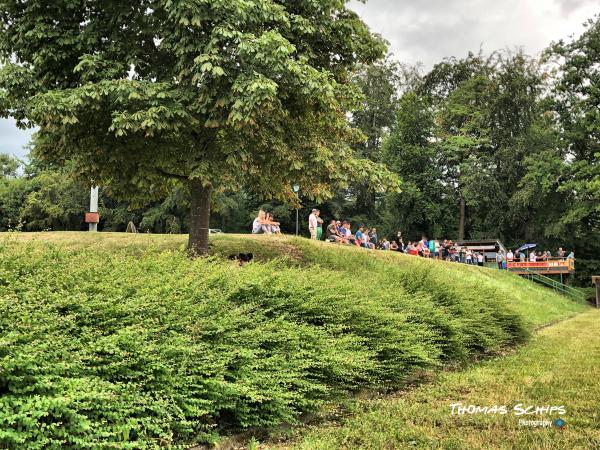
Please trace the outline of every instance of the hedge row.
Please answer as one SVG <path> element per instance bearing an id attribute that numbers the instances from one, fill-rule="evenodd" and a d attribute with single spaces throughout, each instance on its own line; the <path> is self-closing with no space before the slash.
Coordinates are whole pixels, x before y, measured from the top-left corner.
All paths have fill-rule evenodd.
<path id="1" fill-rule="evenodd" d="M 418 265 L 412 277 L 407 269 L 394 275 L 386 286 L 370 283 L 368 272 L 310 267 L 288 267 L 279 261 L 242 266 L 216 259 L 190 261 L 178 252 L 149 252 L 137 257 L 118 251 L 65 250 L 42 244 L 18 245 L 7 242 L 0 244 L 0 448 L 149 448 L 162 447 L 184 448 L 196 443 L 216 441 L 223 433 L 296 422 L 303 413 L 316 411 L 323 403 L 362 389 L 396 387 L 412 373 L 449 361 L 466 359 L 523 340 L 526 334 L 522 321 L 491 293 L 489 303 L 460 293 L 458 286 L 440 286 Z"/>

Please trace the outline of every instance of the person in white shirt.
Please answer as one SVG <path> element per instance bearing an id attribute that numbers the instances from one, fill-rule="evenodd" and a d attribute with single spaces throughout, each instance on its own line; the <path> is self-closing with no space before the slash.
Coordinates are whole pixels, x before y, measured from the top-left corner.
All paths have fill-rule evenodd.
<path id="1" fill-rule="evenodd" d="M 532 251 L 529 258 L 530 262 L 537 262 L 537 256 L 535 252 L 533 251 Z"/>
<path id="2" fill-rule="evenodd" d="M 312 240 L 317 240 L 317 228 L 319 224 L 319 220 L 320 211 L 317 209 L 313 209 L 312 212 L 309 217 L 308 224 L 311 237 Z"/>
<path id="3" fill-rule="evenodd" d="M 512 251 L 513 250 L 509 250 L 506 256 L 507 260 L 509 263 L 514 261 L 514 255 Z"/>
<path id="4" fill-rule="evenodd" d="M 271 234 L 269 223 L 266 212 L 264 210 L 260 210 L 257 216 L 253 222 L 252 231 L 253 234 Z"/>
<path id="5" fill-rule="evenodd" d="M 478 266 L 483 267 L 484 265 L 485 258 L 483 253 L 479 253 L 477 256 L 477 260 Z"/>
<path id="6" fill-rule="evenodd" d="M 471 249 L 467 249 L 466 254 L 466 264 L 472 264 L 472 256 L 473 254 Z"/>

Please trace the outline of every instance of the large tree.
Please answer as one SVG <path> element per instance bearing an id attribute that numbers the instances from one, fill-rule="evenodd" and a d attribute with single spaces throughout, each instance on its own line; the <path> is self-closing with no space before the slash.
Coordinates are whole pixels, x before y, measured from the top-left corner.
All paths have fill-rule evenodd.
<path id="1" fill-rule="evenodd" d="M 304 198 L 323 199 L 331 196 L 336 186 L 346 186 L 349 179 L 368 178 L 374 185 L 396 184 L 389 174 L 371 162 L 354 158 L 349 144 L 355 137 L 344 114 L 360 101 L 349 75 L 357 64 L 368 64 L 383 56 L 386 47 L 347 6 L 348 0 L 170 0 L 104 1 L 70 0 L 42 1 L 0 0 L 0 52 L 4 65 L 0 74 L 0 114 L 15 117 L 20 126 L 39 126 L 36 156 L 53 162 L 72 161 L 81 176 L 104 185 L 119 196 L 159 198 L 176 183 L 184 182 L 191 196 L 189 249 L 198 253 L 207 252 L 211 192 L 244 188 L 270 198 L 295 199 L 292 184 L 300 184 Z"/>
<path id="2" fill-rule="evenodd" d="M 579 37 L 568 42 L 562 41 L 556 43 L 548 50 L 549 62 L 555 63 L 557 78 L 551 93 L 552 105 L 548 109 L 548 121 L 554 120 L 557 138 L 550 147 L 530 164 L 526 175 L 531 193 L 545 208 L 533 211 L 545 238 L 577 251 L 578 259 L 578 271 L 587 284 L 590 275 L 596 275 L 599 265 L 600 237 L 600 16 L 588 22 L 585 32 Z M 528 185 L 523 185 L 524 192 Z"/>
<path id="3" fill-rule="evenodd" d="M 496 52 L 488 57 L 471 54 L 463 60 L 450 59 L 435 66 L 432 72 L 425 77 L 420 92 L 429 101 L 435 113 L 435 139 L 440 155 L 439 160 L 444 169 L 447 183 L 454 187 L 458 210 L 458 237 L 509 237 L 518 231 L 519 219 L 511 213 L 509 201 L 516 191 L 526 166 L 525 161 L 527 155 L 537 149 L 531 147 L 534 122 L 538 122 L 540 111 L 538 107 L 542 85 L 542 77 L 537 62 L 520 52 Z"/>
<path id="4" fill-rule="evenodd" d="M 435 237 L 452 236 L 454 220 L 454 201 L 453 192 L 445 178 L 442 164 L 444 160 L 439 156 L 438 148 L 433 140 L 435 130 L 434 115 L 427 101 L 413 92 L 407 92 L 400 100 L 395 124 L 383 145 L 383 157 L 393 172 L 398 174 L 403 180 L 403 190 L 401 194 L 391 193 L 386 195 L 381 214 L 386 231 L 403 231 L 406 239 L 420 238 L 422 233 Z"/>

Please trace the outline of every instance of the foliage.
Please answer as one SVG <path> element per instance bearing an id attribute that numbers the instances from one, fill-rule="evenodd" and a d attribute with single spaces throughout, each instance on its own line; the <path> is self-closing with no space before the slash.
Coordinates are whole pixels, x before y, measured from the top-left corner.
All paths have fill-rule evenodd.
<path id="1" fill-rule="evenodd" d="M 521 448 L 598 448 L 600 444 L 600 431 L 597 426 L 596 413 L 600 395 L 600 385 L 592 374 L 598 374 L 596 362 L 599 356 L 600 337 L 596 331 L 599 311 L 589 311 L 584 314 L 540 331 L 532 343 L 509 355 L 477 364 L 464 371 L 449 371 L 436 376 L 433 380 L 399 396 L 358 400 L 339 424 L 336 419 L 322 427 L 300 428 L 293 433 L 298 442 L 286 442 L 284 446 L 269 446 L 275 448 L 317 450 L 335 450 L 341 448 L 359 448 L 367 450 L 378 450 L 382 448 L 456 448 L 472 450 L 486 448 L 510 449 Z M 453 414 L 451 405 L 460 403 L 464 407 L 472 405 L 491 408 L 495 405 L 507 407 L 507 414 Z M 520 405 L 524 408 L 547 405 L 564 406 L 565 414 L 558 412 L 543 415 L 515 415 L 514 407 Z M 560 417 L 568 424 L 562 429 L 554 427 L 542 430 L 518 425 L 520 420 L 555 420 Z M 565 381 L 578 388 L 566 388 Z M 519 432 L 506 432 L 515 429 Z"/>
<path id="2" fill-rule="evenodd" d="M 522 341 L 527 334 L 523 321 L 506 303 L 502 293 L 485 281 L 485 273 L 473 268 L 459 286 L 433 284 L 438 270 L 416 259 L 371 259 L 358 249 L 325 250 L 319 266 L 288 266 L 283 260 L 243 266 L 217 259 L 187 260 L 182 253 L 139 248 L 61 247 L 39 243 L 21 244 L 19 234 L 1 243 L 0 364 L 0 444 L 9 448 L 67 446 L 101 448 L 187 447 L 195 443 L 215 441 L 221 433 L 298 421 L 300 414 L 318 409 L 325 402 L 362 389 L 396 387 L 414 372 L 446 362 L 462 361 Z M 308 263 L 321 251 L 311 243 L 291 239 L 286 245 L 296 246 Z M 377 270 L 382 278 L 377 286 L 357 281 L 365 270 Z M 456 265 L 443 270 L 463 272 L 464 267 Z M 214 242 L 217 247 L 229 241 L 223 236 Z M 473 280 L 468 291 L 463 290 L 464 281 Z M 100 235 L 80 234 L 93 241 Z"/>
<path id="3" fill-rule="evenodd" d="M 16 177 L 18 170 L 22 164 L 22 162 L 13 156 L 8 154 L 0 153 L 0 175 L 3 179 L 11 177 Z"/>
<path id="4" fill-rule="evenodd" d="M 142 0 L 131 2 L 83 2 L 64 0 L 47 5 L 2 0 L 0 52 L 5 64 L 0 73 L 0 113 L 13 116 L 23 126 L 33 123 L 40 127 L 35 150 L 37 157 L 54 162 L 71 161 L 81 176 L 109 188 L 117 195 L 157 200 L 166 196 L 175 182 L 185 182 L 191 196 L 190 246 L 201 253 L 206 251 L 210 194 L 245 187 L 249 191 L 284 200 L 294 200 L 290 179 L 303 185 L 307 197 L 320 200 L 334 196 L 334 187 L 346 187 L 352 178 L 367 180 L 379 189 L 397 187 L 398 180 L 374 162 L 355 158 L 348 144 L 356 139 L 344 115 L 360 100 L 348 76 L 358 63 L 368 64 L 380 58 L 386 49 L 382 40 L 372 35 L 356 13 L 347 8 L 347 0 L 278 2 L 273 0 L 194 1 Z"/>
<path id="5" fill-rule="evenodd" d="M 25 230 L 53 230 L 76 229 L 81 228 L 86 205 L 89 201 L 89 191 L 85 185 L 73 181 L 63 172 L 42 172 L 36 177 L 30 180 L 31 191 L 26 198 L 20 211 L 20 218 L 25 224 Z"/>
<path id="6" fill-rule="evenodd" d="M 580 256 L 596 259 L 600 248 L 597 237 L 600 233 L 600 114 L 600 68 L 598 64 L 600 57 L 600 18 L 587 22 L 587 28 L 583 35 L 569 43 L 561 42 L 554 44 L 548 57 L 557 59 L 559 77 L 553 91 L 554 113 L 558 120 L 557 128 L 561 131 L 561 142 L 555 151 L 559 154 L 558 162 L 545 158 L 546 169 L 541 176 L 537 167 L 532 168 L 530 176 L 535 177 L 546 176 L 546 188 L 550 184 L 551 188 L 546 190 L 544 199 L 561 199 L 556 206 L 554 227 L 547 232 L 553 236 L 569 236 L 576 248 Z"/>
<path id="7" fill-rule="evenodd" d="M 385 141 L 383 147 L 383 155 L 391 169 L 403 179 L 403 193 L 386 195 L 382 215 L 385 230 L 389 233 L 403 229 L 406 238 L 417 239 L 421 237 L 418 233 L 425 233 L 429 236 L 451 236 L 454 232 L 454 209 L 448 200 L 452 201 L 453 192 L 444 181 L 443 162 L 432 141 L 435 128 L 434 115 L 427 102 L 414 92 L 408 92 L 400 100 L 396 119 L 389 136 Z"/>

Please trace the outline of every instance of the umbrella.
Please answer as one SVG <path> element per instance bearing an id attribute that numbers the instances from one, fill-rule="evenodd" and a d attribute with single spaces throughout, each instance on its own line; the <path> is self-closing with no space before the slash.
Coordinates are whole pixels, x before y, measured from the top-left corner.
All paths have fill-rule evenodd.
<path id="1" fill-rule="evenodd" d="M 524 251 L 532 249 L 537 247 L 537 244 L 524 244 L 524 245 L 517 250 L 520 251 Z"/>

